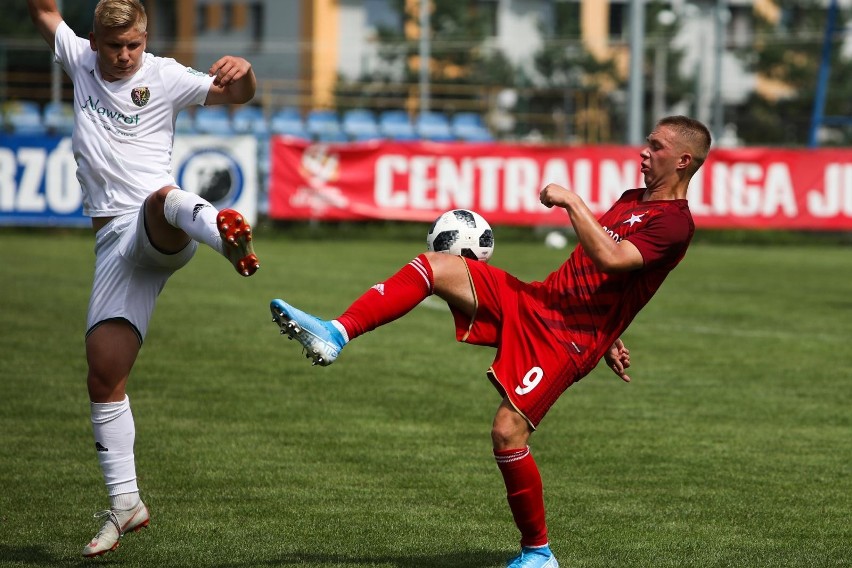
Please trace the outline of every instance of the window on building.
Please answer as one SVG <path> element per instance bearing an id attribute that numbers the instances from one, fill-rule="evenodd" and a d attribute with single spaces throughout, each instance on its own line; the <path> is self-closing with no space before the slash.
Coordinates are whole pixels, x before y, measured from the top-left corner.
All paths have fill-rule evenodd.
<path id="1" fill-rule="evenodd" d="M 249 23 L 251 38 L 256 42 L 262 42 L 264 35 L 264 14 L 265 16 L 264 5 L 262 2 L 252 2 L 249 7 Z"/>
<path id="2" fill-rule="evenodd" d="M 157 16 L 156 29 L 156 36 L 161 39 L 175 38 L 177 35 L 177 20 L 176 7 L 172 5 L 166 4 L 160 9 L 156 11 Z"/>
<path id="3" fill-rule="evenodd" d="M 730 19 L 728 20 L 727 29 L 728 44 L 732 47 L 737 48 L 745 48 L 751 45 L 753 41 L 753 10 L 751 6 L 729 6 Z"/>
<path id="4" fill-rule="evenodd" d="M 222 3 L 222 11 L 221 30 L 226 32 L 234 30 L 234 8 L 233 4 L 229 2 Z"/>
<path id="5" fill-rule="evenodd" d="M 400 33 L 403 31 L 403 18 L 397 2 L 393 2 L 390 0 L 364 0 L 364 7 L 366 15 L 366 26 L 371 29 L 376 30 L 383 29 Z"/>
<path id="6" fill-rule="evenodd" d="M 475 14 L 477 18 L 483 25 L 486 37 L 493 37 L 497 36 L 498 28 L 498 16 L 499 0 L 477 0 L 474 6 Z"/>
<path id="7" fill-rule="evenodd" d="M 611 2 L 609 8 L 609 35 L 611 39 L 625 39 L 627 32 L 626 25 L 629 20 L 629 5 L 624 3 L 619 3 Z"/>
<path id="8" fill-rule="evenodd" d="M 197 4 L 196 7 L 196 13 L 195 24 L 196 32 L 200 34 L 206 30 L 207 22 L 208 5 L 204 4 Z"/>
<path id="9" fill-rule="evenodd" d="M 554 37 L 565 38 L 575 38 L 579 37 L 581 33 L 580 16 L 580 3 L 576 0 L 558 0 L 553 4 L 552 23 L 552 29 Z"/>

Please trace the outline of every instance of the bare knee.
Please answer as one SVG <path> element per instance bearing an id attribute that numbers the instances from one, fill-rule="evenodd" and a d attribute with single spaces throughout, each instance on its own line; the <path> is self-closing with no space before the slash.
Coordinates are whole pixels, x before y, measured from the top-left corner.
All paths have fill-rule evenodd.
<path id="1" fill-rule="evenodd" d="M 94 402 L 115 402 L 123 400 L 127 380 L 140 348 L 139 339 L 130 324 L 123 320 L 113 320 L 102 323 L 90 334 L 86 342 L 86 351 L 88 366 L 87 384 L 90 400 Z"/>
<path id="2" fill-rule="evenodd" d="M 98 403 L 113 402 L 119 402 L 125 398 L 126 378 L 122 380 L 112 376 L 95 372 L 90 369 L 87 379 L 87 389 L 90 401 Z"/>
<path id="3" fill-rule="evenodd" d="M 491 432 L 492 442 L 494 449 L 499 450 L 521 448 L 526 446 L 531 433 L 531 429 L 525 418 L 519 413 L 504 399 L 495 416 Z"/>

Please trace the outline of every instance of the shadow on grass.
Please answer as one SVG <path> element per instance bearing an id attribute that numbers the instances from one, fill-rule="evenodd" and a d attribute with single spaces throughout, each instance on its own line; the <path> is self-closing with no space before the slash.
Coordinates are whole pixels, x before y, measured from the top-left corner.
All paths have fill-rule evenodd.
<path id="1" fill-rule="evenodd" d="M 211 568 L 234 568 L 242 566 L 266 566 L 270 567 L 307 566 L 386 566 L 396 568 L 489 568 L 504 566 L 511 553 L 496 553 L 492 551 L 473 550 L 431 555 L 362 555 L 298 553 L 290 553 L 258 563 L 253 562 L 241 563 L 223 563 Z"/>
<path id="2" fill-rule="evenodd" d="M 505 565 L 506 560 L 511 556 L 512 552 L 498 553 L 491 551 L 473 550 L 433 555 L 363 555 L 296 553 L 290 553 L 266 560 L 224 561 L 204 565 L 210 568 L 271 567 L 310 566 L 384 566 L 396 568 L 491 568 Z M 70 567 L 121 564 L 135 565 L 135 561 L 123 562 L 119 556 L 108 555 L 95 560 L 82 558 L 57 557 L 42 547 L 36 546 L 25 546 L 19 547 L 0 545 L 0 566 L 10 563 L 18 566 Z M 187 565 L 176 559 L 173 563 L 169 563 L 165 566 L 182 566 Z"/>
<path id="3" fill-rule="evenodd" d="M 82 556 L 72 559 L 65 556 L 58 556 L 39 546 L 13 546 L 0 544 L 0 566 L 8 566 L 7 562 L 14 565 L 25 566 L 34 566 L 55 567 L 64 566 L 68 567 L 85 566 L 91 566 L 92 560 L 83 558 Z M 100 560 L 99 564 L 109 563 L 109 560 Z"/>

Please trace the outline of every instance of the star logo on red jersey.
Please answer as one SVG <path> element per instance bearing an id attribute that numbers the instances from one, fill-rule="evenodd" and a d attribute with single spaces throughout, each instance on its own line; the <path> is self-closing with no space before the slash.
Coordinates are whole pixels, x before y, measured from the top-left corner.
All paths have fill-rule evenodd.
<path id="1" fill-rule="evenodd" d="M 648 212 L 637 215 L 638 214 L 631 214 L 631 217 L 627 220 L 624 221 L 623 224 L 630 224 L 631 228 L 634 224 L 641 222 L 643 216 Z"/>

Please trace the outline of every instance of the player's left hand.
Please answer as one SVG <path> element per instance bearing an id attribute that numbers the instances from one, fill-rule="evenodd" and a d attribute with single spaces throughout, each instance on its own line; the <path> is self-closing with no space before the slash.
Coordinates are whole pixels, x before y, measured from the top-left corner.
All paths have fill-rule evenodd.
<path id="1" fill-rule="evenodd" d="M 625 371 L 630 365 L 630 353 L 619 337 L 604 355 L 604 358 L 609 368 L 625 382 L 630 382 L 631 378 L 627 375 Z"/>
<path id="2" fill-rule="evenodd" d="M 221 87 L 226 87 L 238 81 L 247 75 L 251 69 L 251 64 L 246 60 L 240 57 L 232 56 L 223 56 L 211 66 L 208 73 L 214 76 L 214 85 Z"/>

